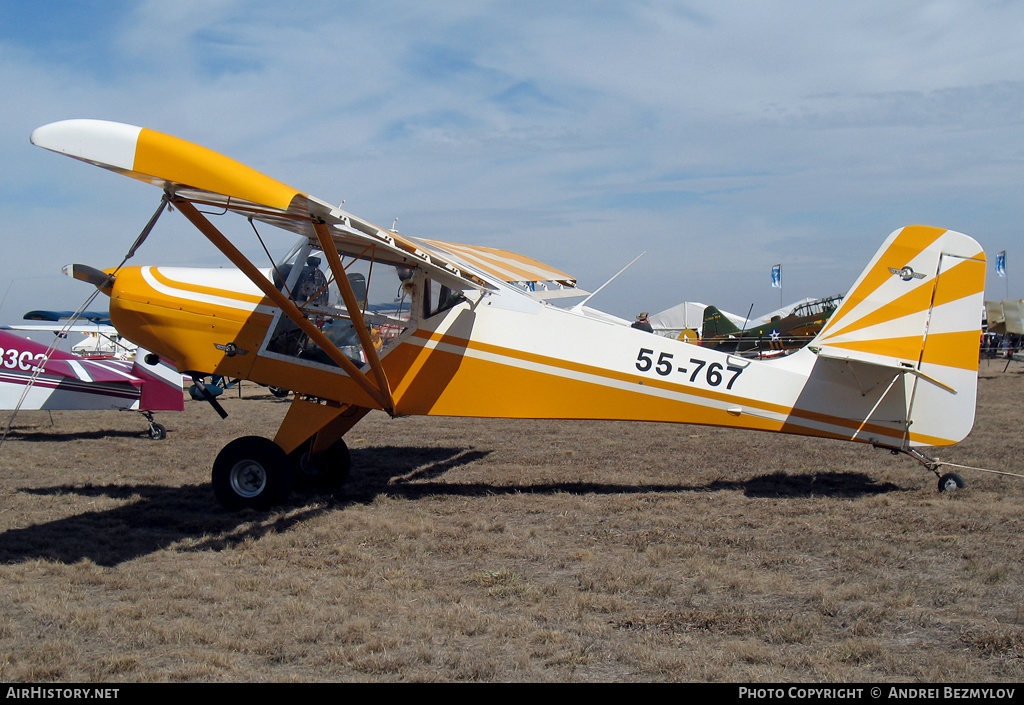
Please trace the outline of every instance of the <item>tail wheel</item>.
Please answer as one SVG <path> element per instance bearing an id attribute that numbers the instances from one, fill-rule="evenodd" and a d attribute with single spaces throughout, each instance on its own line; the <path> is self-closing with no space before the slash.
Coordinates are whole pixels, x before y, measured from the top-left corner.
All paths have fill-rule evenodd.
<path id="1" fill-rule="evenodd" d="M 339 439 L 328 449 L 314 458 L 309 457 L 312 438 L 291 454 L 294 461 L 297 478 L 306 486 L 319 489 L 332 490 L 341 487 L 348 478 L 351 467 L 351 458 L 349 450 L 343 439 Z"/>
<path id="2" fill-rule="evenodd" d="M 954 472 L 943 474 L 939 479 L 938 484 L 938 492 L 953 492 L 966 487 L 966 483 L 960 475 Z"/>
<path id="3" fill-rule="evenodd" d="M 236 439 L 224 447 L 215 460 L 212 471 L 212 487 L 217 498 L 227 509 L 267 509 L 286 500 L 292 489 L 293 476 L 288 457 L 276 443 L 265 438 L 254 436 L 249 436 Z"/>

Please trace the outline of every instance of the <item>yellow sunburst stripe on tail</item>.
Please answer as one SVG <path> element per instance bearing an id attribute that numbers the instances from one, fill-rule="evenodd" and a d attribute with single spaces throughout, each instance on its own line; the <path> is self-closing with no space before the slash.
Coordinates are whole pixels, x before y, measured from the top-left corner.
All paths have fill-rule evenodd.
<path id="1" fill-rule="evenodd" d="M 834 330 L 829 333 L 829 338 L 841 336 L 852 332 L 924 311 L 931 307 L 934 287 L 929 285 L 921 285 L 901 296 L 885 306 L 839 330 Z M 964 260 L 940 275 L 941 284 L 934 294 L 934 306 L 940 306 L 980 292 L 984 289 L 984 262 L 976 260 Z M 982 269 L 981 276 L 977 275 L 979 265 Z"/>
<path id="2" fill-rule="evenodd" d="M 980 339 L 980 324 L 978 330 L 929 334 L 922 362 L 969 370 L 978 370 Z"/>
<path id="3" fill-rule="evenodd" d="M 839 343 L 829 343 L 830 347 L 896 358 L 907 361 L 915 361 L 919 359 L 925 362 L 963 369 L 977 370 L 980 330 L 930 334 L 926 340 L 920 335 L 901 337 L 885 338 Z"/>
<path id="4" fill-rule="evenodd" d="M 836 328 L 840 322 L 893 275 L 889 270 L 890 266 L 901 267 L 934 242 L 948 230 L 927 226 L 908 226 L 901 231 L 888 248 L 875 262 L 874 266 L 857 287 L 844 300 L 838 311 L 830 319 L 822 331 L 823 335 Z"/>

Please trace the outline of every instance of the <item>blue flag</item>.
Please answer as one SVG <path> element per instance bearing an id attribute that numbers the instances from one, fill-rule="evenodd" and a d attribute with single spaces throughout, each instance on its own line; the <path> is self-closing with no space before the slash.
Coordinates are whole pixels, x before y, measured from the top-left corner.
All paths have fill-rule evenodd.
<path id="1" fill-rule="evenodd" d="M 781 263 L 773 266 L 772 270 L 771 279 L 773 288 L 782 288 L 781 281 Z"/>
<path id="2" fill-rule="evenodd" d="M 1001 277 L 1005 277 L 1005 266 L 1006 254 L 1005 250 L 1000 252 L 997 256 L 996 261 L 996 268 L 997 274 Z"/>

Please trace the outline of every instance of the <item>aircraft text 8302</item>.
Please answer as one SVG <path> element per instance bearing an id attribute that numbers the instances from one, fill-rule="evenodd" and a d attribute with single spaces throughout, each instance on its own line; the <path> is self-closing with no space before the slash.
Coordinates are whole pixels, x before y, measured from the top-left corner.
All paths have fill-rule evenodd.
<path id="1" fill-rule="evenodd" d="M 9 369 L 21 369 L 25 371 L 35 371 L 37 365 L 42 364 L 45 360 L 45 353 L 34 354 L 29 351 L 20 351 L 14 348 L 6 349 L 0 348 L 0 365 Z"/>

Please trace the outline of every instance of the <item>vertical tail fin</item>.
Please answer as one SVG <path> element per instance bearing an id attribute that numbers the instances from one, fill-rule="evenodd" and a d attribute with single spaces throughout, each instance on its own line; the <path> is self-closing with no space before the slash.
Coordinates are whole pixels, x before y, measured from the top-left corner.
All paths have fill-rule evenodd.
<path id="1" fill-rule="evenodd" d="M 701 336 L 707 338 L 731 335 L 741 332 L 739 328 L 734 324 L 714 306 L 707 306 L 704 310 Z"/>
<path id="2" fill-rule="evenodd" d="M 957 442 L 968 434 L 974 421 L 982 311 L 984 306 L 985 254 L 978 242 L 962 233 L 924 226 L 908 226 L 890 235 L 809 348 L 822 357 L 845 360 L 851 363 L 893 368 L 913 375 L 914 379 L 905 384 L 910 445 L 944 445 Z"/>

